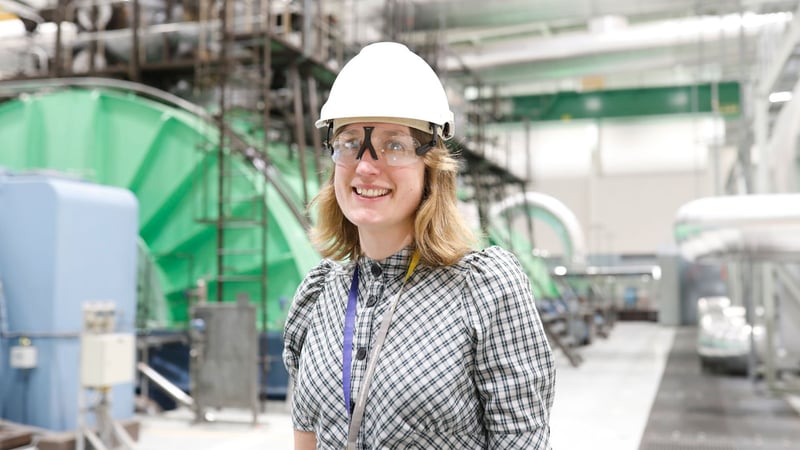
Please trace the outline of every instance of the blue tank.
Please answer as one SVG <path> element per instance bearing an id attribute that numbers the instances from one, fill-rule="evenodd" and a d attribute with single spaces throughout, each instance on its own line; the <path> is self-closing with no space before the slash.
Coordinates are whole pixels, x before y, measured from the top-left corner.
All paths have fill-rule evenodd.
<path id="1" fill-rule="evenodd" d="M 0 278 L 4 294 L 0 300 L 0 411 L 1 418 L 56 431 L 76 430 L 78 414 L 80 341 L 78 335 L 82 327 L 82 305 L 88 301 L 112 301 L 116 304 L 117 332 L 133 334 L 135 321 L 138 219 L 138 204 L 134 196 L 127 190 L 43 175 L 12 175 L 0 173 Z M 131 419 L 134 412 L 134 391 L 132 383 L 116 385 L 112 390 L 112 414 L 117 420 Z M 9 360 L 11 348 L 28 339 L 37 351 L 37 365 L 28 369 L 12 367 Z"/>

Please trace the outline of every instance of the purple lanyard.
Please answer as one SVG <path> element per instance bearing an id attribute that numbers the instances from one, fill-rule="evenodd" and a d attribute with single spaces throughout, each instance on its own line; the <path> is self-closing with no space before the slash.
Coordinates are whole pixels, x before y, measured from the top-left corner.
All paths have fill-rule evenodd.
<path id="1" fill-rule="evenodd" d="M 358 263 L 356 265 L 350 289 L 345 319 L 343 350 L 343 362 L 342 379 L 345 407 L 348 415 L 352 415 L 350 393 L 351 373 L 352 351 L 352 345 L 354 334 L 354 324 L 355 320 L 357 303 L 358 277 L 359 272 L 358 267 Z"/>

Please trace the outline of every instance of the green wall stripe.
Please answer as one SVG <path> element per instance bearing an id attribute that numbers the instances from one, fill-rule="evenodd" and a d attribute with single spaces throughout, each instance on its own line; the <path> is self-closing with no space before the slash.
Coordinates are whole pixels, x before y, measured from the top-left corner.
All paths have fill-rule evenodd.
<path id="1" fill-rule="evenodd" d="M 502 121 L 515 122 L 527 119 L 535 121 L 582 119 L 592 119 L 676 114 L 709 113 L 715 110 L 712 104 L 712 84 L 701 84 L 689 86 L 646 88 L 622 90 L 608 90 L 584 92 L 564 92 L 542 95 L 519 96 L 511 98 L 510 112 L 502 117 Z M 718 83 L 719 113 L 727 117 L 736 117 L 741 113 L 739 83 L 735 82 Z"/>

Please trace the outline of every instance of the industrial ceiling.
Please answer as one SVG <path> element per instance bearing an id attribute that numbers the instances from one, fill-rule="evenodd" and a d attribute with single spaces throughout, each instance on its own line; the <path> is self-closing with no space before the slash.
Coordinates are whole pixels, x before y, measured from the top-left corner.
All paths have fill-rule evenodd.
<path id="1" fill-rule="evenodd" d="M 354 26 L 356 35 L 368 39 L 378 33 L 366 31 L 370 26 L 404 41 L 422 45 L 436 42 L 440 51 L 439 68 L 445 75 L 458 78 L 468 85 L 481 85 L 503 97 L 557 92 L 683 85 L 748 79 L 763 61 L 764 47 L 772 45 L 792 20 L 800 2 L 793 0 L 511 0 L 490 1 L 482 0 L 350 1 L 330 2 L 358 13 L 353 17 L 344 17 Z M 798 72 L 789 68 L 790 77 Z"/>

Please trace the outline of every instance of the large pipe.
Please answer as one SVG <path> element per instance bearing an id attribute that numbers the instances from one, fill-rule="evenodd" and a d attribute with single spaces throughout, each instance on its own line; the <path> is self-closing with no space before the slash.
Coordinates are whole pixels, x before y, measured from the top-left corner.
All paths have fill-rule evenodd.
<path id="1" fill-rule="evenodd" d="M 754 260 L 777 260 L 800 259 L 800 194 L 761 194 L 757 195 L 729 196 L 701 198 L 683 205 L 676 214 L 674 229 L 676 239 L 684 256 L 691 260 L 741 256 Z"/>
<path id="2" fill-rule="evenodd" d="M 566 260 L 575 268 L 585 267 L 586 263 L 586 251 L 584 235 L 578 219 L 570 209 L 558 199 L 542 193 L 529 191 L 510 195 L 500 202 L 493 205 L 490 210 L 490 217 L 494 222 L 507 211 L 517 209 L 536 215 L 536 211 L 545 217 L 546 221 L 559 236 L 564 244 Z"/>
<path id="3" fill-rule="evenodd" d="M 0 0 L 0 9 L 4 10 L 17 16 L 34 22 L 40 24 L 44 22 L 44 20 L 35 9 L 19 2 L 8 0 Z"/>

